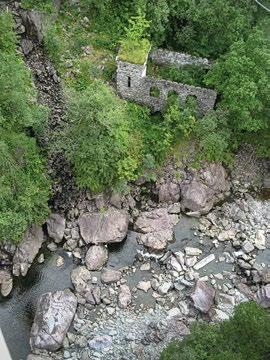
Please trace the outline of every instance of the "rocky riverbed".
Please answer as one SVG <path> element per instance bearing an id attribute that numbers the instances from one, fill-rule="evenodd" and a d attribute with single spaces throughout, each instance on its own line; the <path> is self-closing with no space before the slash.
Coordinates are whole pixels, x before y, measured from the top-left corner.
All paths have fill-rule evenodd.
<path id="1" fill-rule="evenodd" d="M 49 253 L 63 249 L 64 253 L 55 256 L 55 267 L 60 270 L 66 268 L 66 259 L 71 259 L 73 265 L 69 269 L 71 282 L 67 289 L 64 283 L 45 295 L 35 299 L 35 315 L 29 336 L 33 354 L 28 359 L 143 359 L 157 359 L 162 349 L 170 340 L 186 336 L 192 323 L 201 319 L 208 321 L 222 321 L 231 315 L 236 304 L 253 298 L 266 307 L 270 306 L 270 226 L 270 201 L 266 199 L 269 171 L 267 162 L 261 162 L 256 158 L 252 149 L 246 148 L 240 152 L 230 173 L 216 163 L 195 171 L 186 166 L 185 162 L 173 169 L 171 163 L 159 174 L 156 182 L 150 184 L 143 179 L 137 184 L 132 185 L 128 194 L 103 194 L 73 203 L 66 215 L 52 214 L 44 228 L 31 228 L 17 249 L 6 246 L 1 254 L 1 289 L 2 295 L 11 297 L 5 304 L 12 303 L 12 276 L 26 276 L 35 257 L 40 263 L 47 259 Z"/>

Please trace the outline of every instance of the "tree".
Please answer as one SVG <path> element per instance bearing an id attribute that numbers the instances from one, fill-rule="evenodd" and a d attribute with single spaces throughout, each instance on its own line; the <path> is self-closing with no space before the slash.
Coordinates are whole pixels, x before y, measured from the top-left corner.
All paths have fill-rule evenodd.
<path id="1" fill-rule="evenodd" d="M 226 110 L 228 114 L 228 120 L 230 129 L 235 132 L 235 136 L 239 136 L 246 133 L 255 133 L 259 131 L 268 131 L 270 125 L 269 114 L 270 92 L 269 74 L 270 72 L 270 54 L 268 41 L 261 30 L 255 29 L 249 36 L 247 40 L 239 40 L 231 46 L 230 51 L 217 62 L 210 71 L 206 79 L 207 84 L 217 89 L 221 96 L 219 107 Z"/>

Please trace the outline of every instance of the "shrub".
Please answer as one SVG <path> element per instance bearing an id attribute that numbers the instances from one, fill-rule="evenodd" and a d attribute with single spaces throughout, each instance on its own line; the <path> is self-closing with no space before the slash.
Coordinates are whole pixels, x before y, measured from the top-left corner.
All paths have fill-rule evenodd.
<path id="1" fill-rule="evenodd" d="M 22 235 L 27 228 L 29 224 L 34 223 L 35 224 L 42 223 L 48 214 L 48 207 L 47 203 L 49 195 L 49 183 L 44 170 L 44 161 L 38 152 L 35 140 L 22 133 L 17 133 L 1 129 L 0 136 L 0 238 L 3 242 L 4 240 L 13 241 L 19 241 Z"/>
<path id="2" fill-rule="evenodd" d="M 86 187 L 95 192 L 100 191 L 113 186 L 120 181 L 134 179 L 140 163 L 142 145 L 140 135 L 130 125 L 130 120 L 127 114 L 126 102 L 118 98 L 109 87 L 99 81 L 94 80 L 86 89 L 79 92 L 74 92 L 70 95 L 69 112 L 68 116 L 71 122 L 70 127 L 64 135 L 65 140 L 69 141 L 67 150 L 68 156 L 74 167 L 77 182 L 80 187 Z"/>
<path id="3" fill-rule="evenodd" d="M 142 64 L 146 61 L 151 46 L 149 40 L 145 38 L 147 29 L 150 27 L 150 23 L 145 19 L 145 15 L 140 12 L 137 16 L 133 16 L 129 21 L 129 27 L 126 28 L 126 38 L 121 41 L 121 48 L 119 53 L 119 57 L 122 61 L 126 61 L 131 63 Z"/>
<path id="4" fill-rule="evenodd" d="M 269 359 L 270 353 L 270 345 L 268 340 L 268 336 L 270 329 L 269 312 L 262 308 L 254 302 L 243 303 L 236 307 L 234 316 L 230 319 L 220 324 L 216 324 L 196 323 L 191 329 L 191 334 L 182 341 L 176 341 L 168 345 L 161 355 L 160 360 L 265 360 Z"/>

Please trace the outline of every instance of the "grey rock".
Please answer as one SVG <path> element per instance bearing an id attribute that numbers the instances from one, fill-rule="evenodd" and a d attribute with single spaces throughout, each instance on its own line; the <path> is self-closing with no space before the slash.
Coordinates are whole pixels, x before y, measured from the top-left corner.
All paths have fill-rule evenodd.
<path id="1" fill-rule="evenodd" d="M 167 244 L 173 240 L 173 230 L 171 229 L 167 229 L 165 230 L 161 230 L 159 231 L 146 234 L 142 234 L 138 235 L 138 239 L 139 243 L 143 244 L 143 245 L 152 250 L 162 250 L 166 248 Z"/>
<path id="2" fill-rule="evenodd" d="M 40 355 L 30 354 L 29 356 L 28 354 L 27 360 L 52 360 L 52 358 L 47 356 Z"/>
<path id="3" fill-rule="evenodd" d="M 112 342 L 112 337 L 107 335 L 103 335 L 105 336 L 97 336 L 93 338 L 94 339 L 88 341 L 88 344 L 90 348 L 95 350 L 96 351 L 101 351 L 108 350 L 111 348 L 113 341 Z"/>
<path id="4" fill-rule="evenodd" d="M 204 313 L 208 313 L 212 306 L 214 302 L 215 294 L 215 290 L 211 287 L 207 286 L 205 282 L 198 280 L 196 284 L 195 290 L 191 296 L 192 299 L 194 304 L 194 307 Z"/>
<path id="5" fill-rule="evenodd" d="M 67 332 L 73 320 L 77 306 L 77 300 L 74 294 L 68 289 L 65 290 L 52 293 L 45 293 L 39 298 L 36 312 L 30 335 L 30 345 L 32 350 L 42 349 L 50 351 L 57 351 L 62 345 Z"/>
<path id="6" fill-rule="evenodd" d="M 58 214 L 52 214 L 49 217 L 48 221 L 47 219 L 47 228 L 49 237 L 53 239 L 56 243 L 60 243 L 63 239 L 65 230 L 66 223 L 65 218 Z"/>
<path id="7" fill-rule="evenodd" d="M 25 276 L 27 273 L 31 265 L 38 253 L 45 239 L 42 228 L 39 226 L 34 225 L 29 227 L 29 228 L 25 234 L 22 241 L 17 248 L 13 260 L 13 273 L 16 277 L 20 275 Z"/>
<path id="8" fill-rule="evenodd" d="M 83 266 L 80 266 L 72 270 L 71 275 L 71 280 L 74 286 L 77 293 L 85 299 L 85 301 L 93 305 L 97 305 L 100 304 L 101 300 L 101 292 L 99 286 L 93 285 L 92 282 L 92 277 L 90 272 L 87 268 Z"/>
<path id="9" fill-rule="evenodd" d="M 13 287 L 13 279 L 11 273 L 7 270 L 0 270 L 0 287 L 2 296 L 4 297 L 8 296 L 11 292 Z"/>
<path id="10" fill-rule="evenodd" d="M 140 281 L 137 286 L 138 289 L 144 291 L 144 292 L 148 292 L 149 289 L 151 289 L 151 282 L 149 281 Z"/>
<path id="11" fill-rule="evenodd" d="M 263 286 L 257 291 L 256 296 L 256 302 L 260 305 L 265 308 L 270 308 L 270 284 Z"/>
<path id="12" fill-rule="evenodd" d="M 29 38 L 33 38 L 37 40 L 40 43 L 42 43 L 43 37 L 44 36 L 43 31 L 43 17 L 41 13 L 37 11 L 33 11 L 28 10 L 30 11 L 21 11 L 21 16 L 26 32 L 29 37 Z"/>
<path id="13" fill-rule="evenodd" d="M 102 282 L 106 284 L 110 284 L 116 282 L 120 280 L 122 275 L 121 271 L 111 269 L 107 268 L 104 268 L 101 273 L 101 278 Z"/>
<path id="14" fill-rule="evenodd" d="M 101 245 L 95 245 L 90 247 L 86 254 L 85 261 L 87 268 L 92 271 L 99 270 L 104 266 L 108 259 L 108 251 L 106 247 Z"/>
<path id="15" fill-rule="evenodd" d="M 169 214 L 167 209 L 165 208 L 159 208 L 161 209 L 157 209 L 150 211 L 141 213 L 134 225 L 134 228 L 138 231 L 145 234 L 148 233 L 153 232 L 157 232 L 163 230 L 172 229 L 174 225 L 178 222 L 178 216 L 174 214 Z"/>
<path id="16" fill-rule="evenodd" d="M 81 215 L 78 221 L 80 229 L 81 234 L 84 240 L 88 244 L 115 243 L 123 241 L 126 236 L 128 231 L 129 217 L 128 213 L 117 210 L 113 210 L 111 209 L 103 213 L 85 214 Z"/>
<path id="17" fill-rule="evenodd" d="M 179 201 L 180 195 L 180 186 L 170 181 L 169 181 L 166 183 L 161 185 L 159 189 L 159 202 L 162 203 L 175 203 Z"/>
<path id="18" fill-rule="evenodd" d="M 229 190 L 229 183 L 227 179 L 227 175 L 225 169 L 219 164 L 212 164 L 207 167 L 202 169 L 194 175 L 191 181 L 184 181 L 181 185 L 182 206 L 192 212 L 196 212 L 200 214 L 204 214 L 210 211 L 214 204 L 224 198 L 225 193 Z"/>
<path id="19" fill-rule="evenodd" d="M 118 297 L 118 304 L 120 308 L 126 308 L 130 305 L 131 301 L 131 294 L 130 290 L 128 286 L 124 284 L 120 286 L 120 289 Z"/>
<path id="20" fill-rule="evenodd" d="M 21 47 L 24 55 L 28 55 L 33 49 L 34 46 L 32 41 L 27 39 L 22 39 L 21 43 Z"/>

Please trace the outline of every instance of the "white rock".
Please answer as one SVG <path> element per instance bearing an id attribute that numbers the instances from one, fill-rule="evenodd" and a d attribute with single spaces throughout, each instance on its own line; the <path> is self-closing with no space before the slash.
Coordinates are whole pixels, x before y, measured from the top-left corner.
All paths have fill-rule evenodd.
<path id="1" fill-rule="evenodd" d="M 200 248 L 186 247 L 185 250 L 186 255 L 189 256 L 198 256 L 202 254 L 202 250 L 198 249 Z"/>
<path id="2" fill-rule="evenodd" d="M 168 314 L 167 318 L 169 319 L 177 316 L 181 316 L 181 312 L 179 308 L 176 307 L 171 309 L 168 311 Z"/>
<path id="3" fill-rule="evenodd" d="M 175 271 L 180 272 L 182 271 L 182 267 L 180 263 L 178 261 L 175 256 L 171 256 L 170 263 L 172 267 Z"/>
<path id="4" fill-rule="evenodd" d="M 264 250 L 266 246 L 266 240 L 264 232 L 264 230 L 258 230 L 256 234 L 255 243 L 255 247 L 260 250 Z"/>
<path id="5" fill-rule="evenodd" d="M 210 254 L 210 255 L 201 260 L 197 263 L 195 264 L 194 269 L 197 270 L 201 269 L 202 268 L 214 260 L 215 260 L 215 254 Z"/>
<path id="6" fill-rule="evenodd" d="M 151 287 L 151 282 L 149 281 L 142 281 L 138 283 L 137 287 L 140 291 L 141 290 L 145 292 L 149 292 L 148 291 Z"/>
<path id="7" fill-rule="evenodd" d="M 163 295 L 166 295 L 172 286 L 172 283 L 170 282 L 165 282 L 161 284 L 158 289 L 158 292 Z"/>

